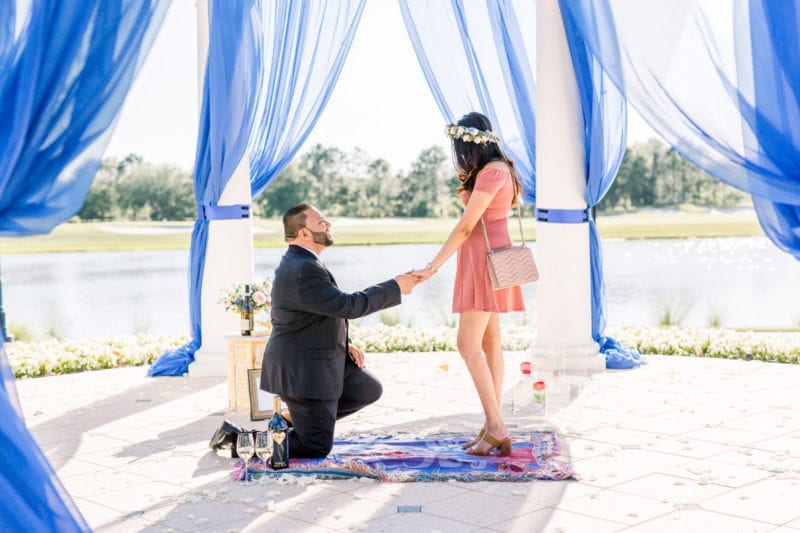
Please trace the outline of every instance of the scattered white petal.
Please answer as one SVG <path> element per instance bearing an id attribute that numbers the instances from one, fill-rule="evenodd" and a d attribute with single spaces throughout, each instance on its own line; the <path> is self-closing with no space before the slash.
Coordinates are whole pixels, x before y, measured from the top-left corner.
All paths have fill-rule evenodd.
<path id="1" fill-rule="evenodd" d="M 210 522 L 210 518 L 206 518 L 202 517 L 204 518 L 199 518 L 196 520 L 195 520 L 194 524 L 199 526 L 200 525 L 204 525 Z"/>
<path id="2" fill-rule="evenodd" d="M 343 516 L 344 516 L 344 512 L 340 509 L 338 509 L 333 513 L 333 517 L 338 520 L 339 519 Z"/>

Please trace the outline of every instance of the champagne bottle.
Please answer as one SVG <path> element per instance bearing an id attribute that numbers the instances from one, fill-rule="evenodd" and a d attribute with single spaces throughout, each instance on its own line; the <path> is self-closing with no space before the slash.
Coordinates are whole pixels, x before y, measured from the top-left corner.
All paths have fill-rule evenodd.
<path id="1" fill-rule="evenodd" d="M 280 412 L 281 402 L 280 397 L 274 396 L 274 413 L 268 424 L 268 428 L 272 445 L 272 452 L 270 458 L 270 467 L 274 470 L 289 468 L 289 444 L 288 439 L 289 429 L 287 421 Z"/>
<path id="2" fill-rule="evenodd" d="M 254 327 L 254 317 L 250 292 L 250 286 L 248 283 L 245 287 L 245 291 L 241 308 L 241 336 L 250 336 Z"/>

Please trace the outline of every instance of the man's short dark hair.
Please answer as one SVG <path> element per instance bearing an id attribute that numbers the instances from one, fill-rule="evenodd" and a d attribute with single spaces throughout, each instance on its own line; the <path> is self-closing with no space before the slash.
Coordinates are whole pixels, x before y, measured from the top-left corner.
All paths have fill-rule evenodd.
<path id="1" fill-rule="evenodd" d="M 306 220 L 307 218 L 306 211 L 314 206 L 306 203 L 303 203 L 289 209 L 283 214 L 284 237 L 286 241 L 293 239 L 297 237 L 300 229 L 306 227 Z"/>

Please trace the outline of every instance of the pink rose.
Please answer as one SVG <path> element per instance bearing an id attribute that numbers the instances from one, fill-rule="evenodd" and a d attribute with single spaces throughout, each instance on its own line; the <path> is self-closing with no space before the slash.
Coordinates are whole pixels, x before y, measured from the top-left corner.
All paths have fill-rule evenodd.
<path id="1" fill-rule="evenodd" d="M 254 301 L 256 305 L 262 305 L 266 303 L 267 299 L 266 295 L 261 291 L 257 291 L 252 295 L 253 301 Z"/>

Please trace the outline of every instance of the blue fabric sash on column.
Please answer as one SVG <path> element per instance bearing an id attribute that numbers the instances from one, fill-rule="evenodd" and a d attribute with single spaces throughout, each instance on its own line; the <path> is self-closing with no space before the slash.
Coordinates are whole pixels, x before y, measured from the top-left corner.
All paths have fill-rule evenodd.
<path id="1" fill-rule="evenodd" d="M 198 220 L 222 220 L 245 219 L 250 218 L 250 205 L 238 204 L 233 205 L 216 206 L 212 205 L 203 205 L 198 207 Z"/>
<path id="2" fill-rule="evenodd" d="M 535 213 L 537 222 L 560 223 L 564 224 L 585 223 L 589 221 L 590 216 L 588 208 L 580 209 L 546 209 L 537 207 Z"/>

